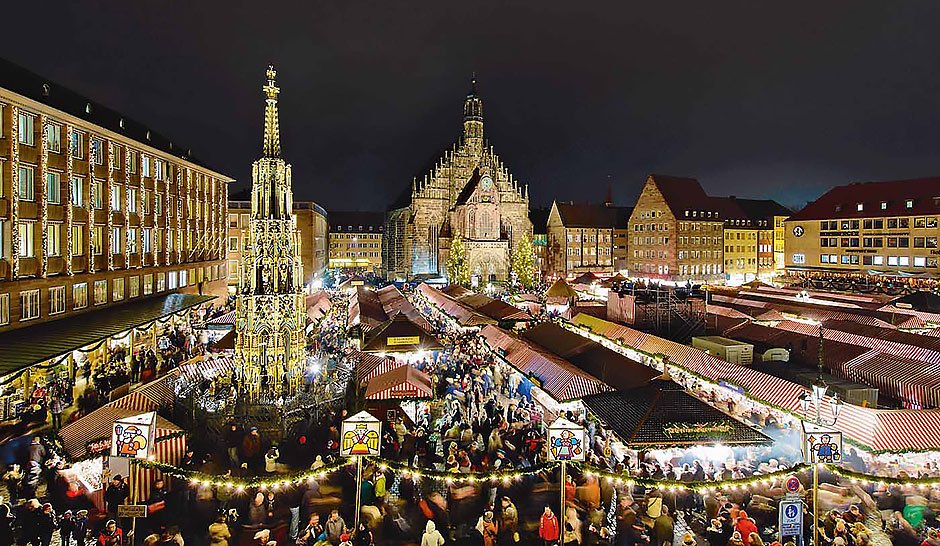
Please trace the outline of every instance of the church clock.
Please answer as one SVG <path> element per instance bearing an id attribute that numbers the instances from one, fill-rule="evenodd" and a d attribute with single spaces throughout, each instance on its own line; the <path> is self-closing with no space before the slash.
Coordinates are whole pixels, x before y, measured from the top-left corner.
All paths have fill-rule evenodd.
<path id="1" fill-rule="evenodd" d="M 492 188 L 493 184 L 492 179 L 488 176 L 484 176 L 481 180 L 481 188 L 484 190 L 489 190 Z"/>

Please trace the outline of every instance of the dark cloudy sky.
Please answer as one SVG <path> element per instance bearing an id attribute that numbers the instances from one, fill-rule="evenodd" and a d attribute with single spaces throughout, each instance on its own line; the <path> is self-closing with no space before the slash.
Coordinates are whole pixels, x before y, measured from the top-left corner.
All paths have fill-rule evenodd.
<path id="1" fill-rule="evenodd" d="M 610 182 L 619 203 L 631 203 L 648 172 L 697 176 L 710 194 L 773 198 L 798 206 L 830 186 L 850 181 L 940 175 L 940 4 L 937 0 L 651 1 L 456 0 L 148 1 L 128 2 L 17 2 L 5 7 L 4 56 L 147 124 L 188 147 L 210 166 L 247 184 L 261 145 L 263 71 L 269 61 L 280 69 L 282 142 L 285 156 L 293 165 L 296 199 L 314 199 L 330 209 L 383 208 L 457 136 L 470 73 L 476 70 L 485 104 L 486 134 L 517 178 L 529 184 L 533 203 L 548 204 L 552 199 L 601 200 Z"/>

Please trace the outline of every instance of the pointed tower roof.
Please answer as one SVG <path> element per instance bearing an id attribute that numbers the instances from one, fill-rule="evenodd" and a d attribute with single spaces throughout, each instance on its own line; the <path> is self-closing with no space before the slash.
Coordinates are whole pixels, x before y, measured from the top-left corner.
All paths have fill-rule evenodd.
<path id="1" fill-rule="evenodd" d="M 277 104 L 279 89 L 275 84 L 276 72 L 274 65 L 269 65 L 266 72 L 267 82 L 263 88 L 266 98 L 264 130 L 263 153 L 263 157 L 276 158 L 280 158 L 281 152 L 279 133 L 279 125 Z"/>
<path id="2" fill-rule="evenodd" d="M 466 98 L 464 108 L 464 114 L 465 122 L 470 121 L 474 121 L 483 122 L 483 108 L 482 101 L 477 90 L 477 80 L 474 72 L 471 79 L 471 88 Z"/>

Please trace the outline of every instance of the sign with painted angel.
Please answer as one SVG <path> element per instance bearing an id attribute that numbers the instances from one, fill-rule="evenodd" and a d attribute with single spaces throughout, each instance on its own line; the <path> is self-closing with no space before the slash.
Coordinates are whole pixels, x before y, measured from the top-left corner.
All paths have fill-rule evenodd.
<path id="1" fill-rule="evenodd" d="M 340 455 L 345 457 L 362 456 L 376 456 L 380 455 L 381 439 L 381 422 L 366 411 L 362 411 L 342 421 L 340 449 Z"/>

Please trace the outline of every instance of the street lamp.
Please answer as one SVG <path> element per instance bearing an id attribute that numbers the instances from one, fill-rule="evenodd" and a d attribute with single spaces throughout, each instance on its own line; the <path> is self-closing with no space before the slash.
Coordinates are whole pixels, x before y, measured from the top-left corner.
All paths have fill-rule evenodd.
<path id="1" fill-rule="evenodd" d="M 824 341 L 823 328 L 820 324 L 819 335 L 819 342 L 817 372 L 817 377 L 811 386 L 810 390 L 800 394 L 798 398 L 804 421 L 810 420 L 809 415 L 810 408 L 815 408 L 815 414 L 811 420 L 818 427 L 831 427 L 835 425 L 841 412 L 843 400 L 835 393 L 830 403 L 831 419 L 824 419 L 822 412 L 822 404 L 829 390 L 822 376 L 824 357 L 823 345 Z M 814 546 L 818 546 L 819 542 L 818 517 L 818 464 L 813 464 L 813 528 Z M 804 450 L 806 442 L 804 437 Z"/>

